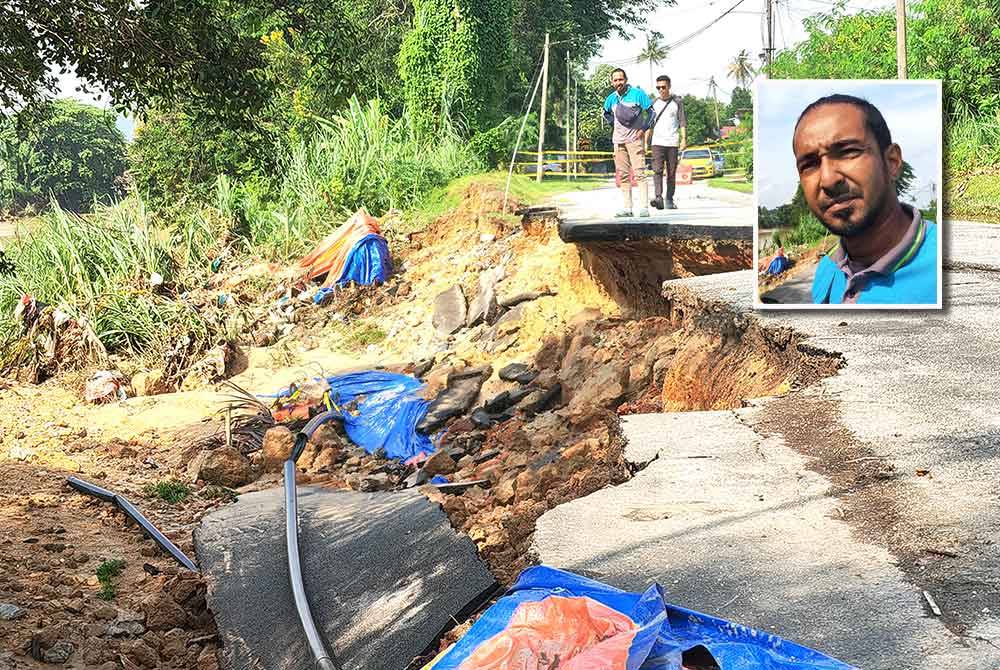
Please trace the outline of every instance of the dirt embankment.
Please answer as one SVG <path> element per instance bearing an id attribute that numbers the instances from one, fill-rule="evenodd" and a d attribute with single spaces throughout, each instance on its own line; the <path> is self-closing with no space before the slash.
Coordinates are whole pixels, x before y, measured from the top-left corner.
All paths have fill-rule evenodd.
<path id="1" fill-rule="evenodd" d="M 745 325 L 737 317 L 664 302 L 659 298 L 662 253 L 622 260 L 618 249 L 585 249 L 561 243 L 553 226 L 522 226 L 519 218 L 498 214 L 501 195 L 494 190 L 471 187 L 461 207 L 410 239 L 396 254 L 397 275 L 384 287 L 343 291 L 325 308 L 297 299 L 282 304 L 282 322 L 262 322 L 244 348 L 237 382 L 254 393 L 271 393 L 289 382 L 343 369 L 380 364 L 421 375 L 433 391 L 477 368 L 482 384 L 466 411 L 451 418 L 443 448 L 422 470 L 466 485 L 447 490 L 424 484 L 425 493 L 442 504 L 455 527 L 471 537 L 501 583 L 508 583 L 533 560 L 528 551 L 536 519 L 551 507 L 625 480 L 637 466 L 624 461 L 617 416 L 627 413 L 737 407 L 750 398 L 781 393 L 833 371 L 839 362 L 797 346 L 793 335 Z M 8 384 L 0 389 L 0 557 L 9 568 L 0 573 L 0 602 L 13 606 L 10 617 L 0 615 L 0 667 L 42 667 L 46 659 L 69 668 L 215 668 L 217 640 L 200 579 L 185 574 L 109 506 L 68 490 L 64 482 L 73 473 L 125 494 L 190 555 L 192 529 L 204 513 L 232 498 L 223 486 L 245 491 L 278 483 L 258 438 L 241 437 L 238 450 L 225 450 L 218 384 L 95 407 L 81 403 L 78 386 L 64 376 L 39 385 Z M 319 432 L 300 464 L 303 482 L 350 489 L 388 490 L 416 483 L 413 470 L 355 449 L 333 428 Z M 743 250 L 694 242 L 671 249 L 669 276 L 745 263 Z M 487 298 L 481 320 L 465 316 L 450 332 L 436 325 L 442 292 L 460 292 L 468 313 L 478 298 Z M 179 481 L 191 490 L 184 501 L 170 504 L 152 495 L 149 486 Z M 125 561 L 108 600 L 96 573 L 106 559 Z M 511 363 L 524 364 L 517 379 L 499 373 Z"/>

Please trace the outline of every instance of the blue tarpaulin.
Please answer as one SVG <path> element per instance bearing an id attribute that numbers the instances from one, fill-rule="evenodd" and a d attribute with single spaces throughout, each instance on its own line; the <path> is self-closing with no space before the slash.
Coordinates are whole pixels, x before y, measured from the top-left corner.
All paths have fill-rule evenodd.
<path id="1" fill-rule="evenodd" d="M 773 276 L 776 276 L 786 271 L 789 266 L 789 262 L 786 256 L 776 256 L 770 263 L 767 269 L 767 273 Z"/>
<path id="2" fill-rule="evenodd" d="M 405 461 L 421 454 L 429 455 L 436 450 L 431 438 L 416 431 L 416 426 L 427 412 L 429 402 L 416 393 L 424 383 L 412 376 L 382 371 L 363 371 L 327 377 L 331 400 L 339 414 L 348 436 L 353 443 L 371 453 L 383 448 L 389 458 Z M 289 395 L 286 390 L 276 394 L 280 397 Z M 346 407 L 360 398 L 356 406 Z"/>
<path id="3" fill-rule="evenodd" d="M 680 670 L 684 652 L 701 647 L 708 651 L 722 670 L 853 670 L 850 666 L 825 655 L 770 634 L 666 603 L 662 589 L 655 584 L 643 593 L 626 592 L 561 570 L 542 566 L 526 569 L 509 592 L 484 613 L 461 639 L 424 670 L 480 670 L 484 668 L 549 667 L 545 663 L 558 655 L 560 670 Z"/>
<path id="4" fill-rule="evenodd" d="M 361 285 L 369 285 L 383 282 L 392 274 L 392 264 L 387 242 L 381 235 L 369 233 L 357 241 L 348 252 L 342 271 L 334 283 L 338 287 L 351 282 Z M 321 303 L 324 297 L 333 290 L 333 287 L 322 287 L 313 298 L 316 304 Z"/>
<path id="5" fill-rule="evenodd" d="M 365 396 L 354 411 L 341 411 L 346 433 L 352 442 L 371 454 L 383 447 L 388 457 L 405 461 L 422 453 L 430 455 L 435 449 L 431 438 L 416 431 L 416 426 L 426 413 L 429 402 L 415 393 L 423 384 L 420 380 L 407 375 L 378 371 L 366 371 L 328 378 L 331 400 L 338 406 L 342 408 L 361 396 Z"/>

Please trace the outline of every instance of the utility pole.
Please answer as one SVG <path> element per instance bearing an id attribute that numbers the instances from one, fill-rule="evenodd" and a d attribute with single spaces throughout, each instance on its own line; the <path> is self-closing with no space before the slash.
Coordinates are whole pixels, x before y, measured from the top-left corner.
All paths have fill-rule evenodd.
<path id="1" fill-rule="evenodd" d="M 766 4 L 766 41 L 767 43 L 765 48 L 766 60 L 765 70 L 767 78 L 771 78 L 771 69 L 773 54 L 773 15 L 772 4 L 773 0 L 765 0 Z"/>
<path id="2" fill-rule="evenodd" d="M 536 181 L 541 183 L 543 176 L 543 151 L 545 131 L 548 75 L 549 57 L 549 34 L 547 31 L 545 35 L 542 80 L 542 91 L 537 152 L 538 152 L 537 160 Z"/>
<path id="3" fill-rule="evenodd" d="M 717 94 L 717 85 L 714 79 L 714 76 L 711 76 L 709 82 L 710 95 L 712 96 L 714 102 L 716 122 L 716 126 L 721 132 L 721 127 L 718 107 Z"/>
<path id="4" fill-rule="evenodd" d="M 571 96 L 570 65 L 570 55 L 568 49 L 566 52 L 566 86 L 564 99 L 566 108 L 565 142 L 566 148 L 565 177 L 567 181 L 570 179 L 570 152 L 571 130 L 571 117 L 570 100 Z"/>
<path id="5" fill-rule="evenodd" d="M 573 138 L 572 147 L 574 152 L 579 151 L 579 140 L 578 131 L 579 117 L 578 96 L 579 82 L 576 77 L 574 80 L 574 111 L 573 134 Z M 579 172 L 579 162 L 574 159 L 573 168 L 574 178 L 576 178 Z M 574 154 L 576 160 L 580 158 Z"/>
<path id="6" fill-rule="evenodd" d="M 905 0 L 896 0 L 896 42 L 898 79 L 907 79 L 906 35 Z"/>

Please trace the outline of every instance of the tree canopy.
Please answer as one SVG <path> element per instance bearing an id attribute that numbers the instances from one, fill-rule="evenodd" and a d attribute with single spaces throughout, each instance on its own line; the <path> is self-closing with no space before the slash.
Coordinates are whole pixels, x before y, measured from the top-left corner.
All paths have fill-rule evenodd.
<path id="1" fill-rule="evenodd" d="M 0 208 L 13 209 L 44 205 L 51 196 L 64 208 L 73 211 L 86 211 L 94 200 L 117 196 L 123 191 L 122 179 L 126 161 L 124 138 L 114 124 L 114 117 L 98 108 L 70 100 L 58 100 L 43 106 L 41 113 L 33 112 L 29 118 L 7 119 L 0 123 Z"/>

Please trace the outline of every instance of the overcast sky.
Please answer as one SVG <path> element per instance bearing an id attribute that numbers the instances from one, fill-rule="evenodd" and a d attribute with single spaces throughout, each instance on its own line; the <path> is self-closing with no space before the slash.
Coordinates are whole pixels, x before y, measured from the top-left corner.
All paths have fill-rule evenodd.
<path id="1" fill-rule="evenodd" d="M 940 183 L 942 111 L 937 82 L 865 82 L 826 80 L 804 81 L 773 80 L 758 82 L 757 99 L 755 166 L 759 203 L 769 209 L 791 201 L 798 183 L 791 146 L 791 139 L 795 123 L 802 110 L 816 99 L 834 93 L 844 93 L 864 98 L 877 107 L 885 119 L 894 142 L 900 145 L 903 157 L 913 168 L 915 179 L 905 200 L 924 208 L 935 195 L 936 186 Z"/>
<path id="2" fill-rule="evenodd" d="M 592 69 L 602 62 L 620 65 L 628 72 L 630 81 L 648 91 L 652 90 L 648 63 L 635 64 L 635 59 L 645 45 L 647 30 L 656 30 L 663 34 L 663 43 L 672 44 L 711 24 L 704 32 L 672 50 L 665 61 L 653 67 L 653 76 L 664 74 L 670 75 L 673 93 L 703 96 L 708 95 L 708 79 L 714 76 L 720 89 L 720 99 L 727 101 L 736 82 L 728 76 L 728 66 L 742 49 L 746 49 L 756 67 L 760 64 L 759 55 L 763 50 L 765 42 L 764 2 L 760 0 L 677 0 L 676 6 L 661 9 L 652 15 L 646 30 L 635 31 L 629 40 L 613 39 L 605 42 L 601 54 L 590 63 Z M 806 35 L 802 18 L 832 9 L 833 0 L 780 0 L 774 4 L 774 33 L 775 47 L 780 50 L 804 39 Z M 891 0 L 849 0 L 848 11 L 896 6 Z M 715 20 L 738 3 L 737 8 L 713 24 Z"/>

